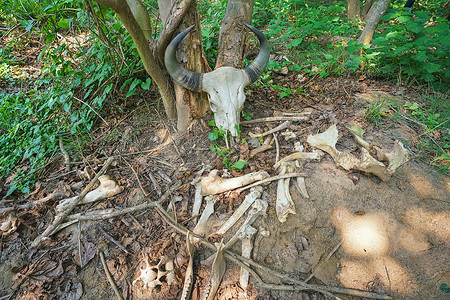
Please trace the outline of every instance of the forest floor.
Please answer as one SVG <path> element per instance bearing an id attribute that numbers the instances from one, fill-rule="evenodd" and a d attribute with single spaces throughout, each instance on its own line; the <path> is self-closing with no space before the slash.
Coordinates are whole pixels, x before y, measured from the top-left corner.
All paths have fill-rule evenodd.
<path id="1" fill-rule="evenodd" d="M 278 148 L 280 159 L 295 152 L 294 144 L 299 142 L 306 153 L 314 150 L 306 141 L 308 135 L 324 132 L 334 123 L 339 131 L 338 149 L 360 156 L 361 150 L 346 127 L 357 124 L 366 131 L 365 139 L 372 144 L 391 150 L 396 139 L 408 140 L 410 161 L 399 167 L 389 180 L 383 181 L 373 175 L 355 170 L 347 171 L 337 167 L 330 155 L 326 154 L 319 160 L 304 161 L 299 165 L 304 173 L 308 198 L 303 196 L 292 180 L 290 190 L 296 213 L 289 215 L 285 223 L 278 222 L 275 206 L 277 195 L 277 181 L 264 185 L 261 199 L 268 202 L 267 214 L 259 217 L 252 226 L 257 229 L 251 256 L 255 262 L 272 270 L 252 266 L 263 281 L 273 285 L 260 285 L 251 274 L 248 290 L 244 292 L 239 283 L 240 267 L 230 261 L 215 299 L 324 299 L 329 297 L 315 290 L 287 291 L 299 280 L 309 279 L 308 283 L 319 285 L 319 289 L 332 290 L 337 287 L 368 291 L 398 299 L 449 299 L 448 286 L 450 282 L 450 179 L 415 159 L 414 141 L 421 129 L 419 125 L 397 119 L 383 119 L 383 126 L 377 126 L 363 118 L 369 103 L 380 97 L 412 102 L 419 91 L 361 77 L 307 77 L 305 81 L 294 72 L 283 74 L 273 73 L 272 80 L 293 90 L 302 86 L 304 93 L 291 95 L 280 100 L 278 92 L 269 87 L 249 87 L 244 111 L 254 120 L 289 113 L 309 112 L 307 120 L 293 121 L 278 134 L 279 148 L 273 143 L 270 148 L 251 157 L 250 133 L 259 134 L 280 125 L 284 121 L 263 121 L 242 125 L 241 140 L 235 143 L 230 159 L 242 158 L 249 162 L 242 171 L 223 171 L 222 158 L 210 150 L 211 141 L 207 136 L 212 129 L 206 125 L 213 117 L 208 115 L 194 123 L 188 133 L 178 134 L 166 118 L 155 94 L 134 96 L 127 104 L 130 109 L 126 115 L 113 110 L 95 130 L 92 142 L 77 155 L 70 158 L 73 171 L 67 172 L 63 157 L 46 166 L 32 193 L 2 201 L 2 208 L 13 207 L 11 212 L 0 219 L 3 232 L 0 242 L 0 299 L 117 299 L 101 261 L 101 252 L 120 294 L 126 299 L 179 299 L 189 258 L 186 248 L 186 236 L 172 226 L 158 210 L 150 207 L 108 219 L 77 222 L 56 233 L 39 248 L 30 247 L 32 243 L 54 220 L 56 205 L 63 199 L 77 195 L 86 187 L 108 158 L 115 157 L 115 162 L 105 173 L 123 189 L 118 195 L 93 203 L 76 207 L 74 214 L 111 208 L 124 208 L 162 199 L 162 205 L 179 224 L 191 230 L 195 227 L 197 218 L 191 214 L 196 188 L 191 184 L 197 175 L 208 176 L 209 170 L 203 168 L 208 165 L 225 176 L 236 177 L 255 171 L 267 171 L 271 177 L 280 174 L 274 167 Z M 211 242 L 228 241 L 240 226 L 236 225 L 221 237 L 214 233 L 234 213 L 249 191 L 219 193 L 214 213 L 209 220 L 206 235 Z M 211 271 L 211 250 L 202 243 L 195 247 L 193 299 L 199 299 L 205 291 Z M 141 272 L 147 265 L 156 266 L 158 262 L 159 281 L 144 283 Z M 175 281 L 170 281 L 164 264 L 174 260 Z M 361 297 L 331 292 L 342 299 L 361 299 Z M 230 250 L 240 254 L 242 245 L 238 242 Z M 3 191 L 7 190 L 6 183 L 0 183 Z"/>

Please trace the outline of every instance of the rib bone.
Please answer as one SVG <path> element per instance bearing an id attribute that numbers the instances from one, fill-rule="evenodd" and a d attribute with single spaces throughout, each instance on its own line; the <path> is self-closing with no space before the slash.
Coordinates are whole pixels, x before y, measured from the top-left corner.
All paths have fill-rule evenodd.
<path id="1" fill-rule="evenodd" d="M 242 216 L 247 210 L 255 201 L 257 199 L 261 196 L 262 191 L 262 187 L 258 186 L 251 189 L 249 194 L 245 197 L 243 202 L 241 204 L 233 214 L 222 226 L 217 232 L 217 234 L 222 235 L 226 233 Z"/>

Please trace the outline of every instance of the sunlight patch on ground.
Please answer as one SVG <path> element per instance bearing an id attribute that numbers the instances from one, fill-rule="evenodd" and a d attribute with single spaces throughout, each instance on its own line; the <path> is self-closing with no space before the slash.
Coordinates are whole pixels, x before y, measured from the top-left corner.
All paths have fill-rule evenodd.
<path id="1" fill-rule="evenodd" d="M 437 243 L 441 242 L 441 241 L 445 243 L 447 247 L 450 247 L 450 212 L 437 212 L 427 211 L 422 208 L 415 207 L 408 210 L 405 214 L 405 222 L 414 228 L 432 236 L 433 237 L 438 239 Z"/>

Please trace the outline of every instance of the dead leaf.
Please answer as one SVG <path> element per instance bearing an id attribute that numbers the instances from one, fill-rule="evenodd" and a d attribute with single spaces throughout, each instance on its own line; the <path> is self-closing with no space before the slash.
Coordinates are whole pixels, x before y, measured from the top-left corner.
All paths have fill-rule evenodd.
<path id="1" fill-rule="evenodd" d="M 78 248 L 74 251 L 73 262 L 79 266 L 86 266 L 89 261 L 92 260 L 96 253 L 96 248 L 94 244 L 86 241 L 81 243 L 81 261 L 80 258 L 79 252 Z"/>

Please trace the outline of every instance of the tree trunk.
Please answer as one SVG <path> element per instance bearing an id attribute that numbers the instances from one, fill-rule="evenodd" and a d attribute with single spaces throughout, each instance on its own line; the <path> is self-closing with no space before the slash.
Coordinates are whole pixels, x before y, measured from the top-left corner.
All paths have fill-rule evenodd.
<path id="1" fill-rule="evenodd" d="M 352 19 L 356 19 L 359 14 L 360 16 L 360 0 L 348 0 L 348 18 Z"/>
<path id="2" fill-rule="evenodd" d="M 371 7 L 373 3 L 373 0 L 366 0 L 366 1 L 363 7 L 361 14 L 362 19 L 365 19 L 367 15 L 367 14 Z"/>
<path id="3" fill-rule="evenodd" d="M 199 18 L 197 13 L 195 1 L 193 1 L 174 34 L 175 35 L 182 31 L 191 25 L 195 24 L 195 27 L 179 46 L 179 60 L 184 68 L 196 72 L 207 72 L 210 70 L 205 57 L 203 47 L 201 41 L 201 32 Z M 209 108 L 208 98 L 206 93 L 199 93 L 190 91 L 182 87 L 175 83 L 174 86 L 176 99 L 177 117 L 177 126 L 178 130 L 183 131 L 187 129 L 193 119 L 203 116 L 207 112 Z M 171 21 L 170 18 L 172 14 L 166 11 L 173 12 L 175 0 L 160 0 L 158 1 L 161 12 L 161 16 L 163 24 L 167 24 Z M 160 49 L 163 53 L 165 50 L 165 46 L 164 49 Z M 170 9 L 172 6 L 172 11 Z"/>
<path id="4" fill-rule="evenodd" d="M 378 0 L 373 4 L 372 8 L 368 12 L 366 20 L 366 24 L 362 33 L 358 40 L 358 43 L 363 44 L 370 44 L 375 30 L 381 17 L 385 14 L 389 6 L 390 0 Z"/>
<path id="5" fill-rule="evenodd" d="M 145 15 L 141 12 L 146 11 L 142 4 L 137 0 L 94 0 L 98 3 L 112 8 L 117 14 L 125 27 L 130 34 L 134 42 L 144 66 L 146 70 L 157 86 L 160 92 L 165 110 L 167 115 L 170 120 L 176 120 L 175 97 L 171 82 L 165 74 L 164 67 L 159 64 L 152 53 L 149 43 L 149 37 L 148 33 L 150 26 L 150 22 L 148 16 L 145 19 Z"/>
<path id="6" fill-rule="evenodd" d="M 248 30 L 242 23 L 250 23 L 252 15 L 254 0 L 228 0 L 226 12 L 220 28 L 219 38 L 218 55 L 215 67 L 216 69 L 222 66 L 229 66 L 237 68 L 242 68 L 243 66 L 244 55 L 246 51 L 248 36 Z"/>

